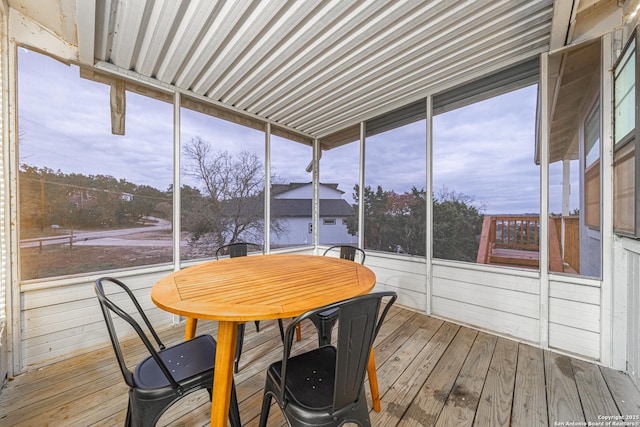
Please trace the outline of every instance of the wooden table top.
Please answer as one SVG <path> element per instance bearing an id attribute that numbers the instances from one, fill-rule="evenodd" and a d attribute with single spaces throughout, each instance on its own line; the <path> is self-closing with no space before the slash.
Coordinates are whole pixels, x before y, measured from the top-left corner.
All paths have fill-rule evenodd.
<path id="1" fill-rule="evenodd" d="M 152 289 L 151 298 L 156 305 L 165 310 L 183 316 L 202 319 L 240 322 L 254 320 L 294 317 L 313 308 L 367 293 L 375 286 L 375 274 L 368 268 L 356 262 L 326 256 L 283 254 L 271 254 L 230 258 L 207 262 L 175 272 L 158 281 Z"/>

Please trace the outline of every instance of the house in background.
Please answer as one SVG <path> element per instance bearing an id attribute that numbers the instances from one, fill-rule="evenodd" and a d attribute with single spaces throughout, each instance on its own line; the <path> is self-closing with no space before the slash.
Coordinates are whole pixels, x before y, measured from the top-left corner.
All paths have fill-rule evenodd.
<path id="1" fill-rule="evenodd" d="M 282 221 L 282 228 L 286 231 L 280 234 L 272 232 L 271 245 L 275 246 L 308 245 L 313 243 L 313 211 L 312 206 L 314 187 L 312 182 L 305 183 L 275 184 L 272 189 L 271 215 L 274 220 Z M 344 192 L 338 189 L 338 184 L 327 184 L 319 183 L 319 226 L 320 244 L 326 245 L 345 244 L 357 244 L 358 238 L 348 233 L 347 221 L 354 216 L 354 211 L 351 205 L 342 198 Z"/>

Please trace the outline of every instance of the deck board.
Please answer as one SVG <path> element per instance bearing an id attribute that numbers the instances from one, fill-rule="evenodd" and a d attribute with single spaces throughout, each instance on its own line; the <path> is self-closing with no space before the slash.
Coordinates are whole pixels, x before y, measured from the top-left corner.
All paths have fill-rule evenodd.
<path id="1" fill-rule="evenodd" d="M 596 423 L 603 420 L 598 418 L 604 415 L 610 415 L 619 414 L 619 412 L 612 395 L 607 386 L 603 376 L 599 368 L 595 365 L 578 360 L 571 361 L 579 395 L 586 421 L 592 423 Z"/>
<path id="2" fill-rule="evenodd" d="M 511 421 L 511 410 L 513 402 L 515 379 L 517 360 L 517 342 L 499 337 L 493 352 L 491 361 L 476 413 L 474 425 L 478 427 L 491 426 L 499 427 L 502 426 L 509 426 Z"/>
<path id="3" fill-rule="evenodd" d="M 569 422 L 584 423 L 585 419 L 584 413 L 582 409 L 574 375 L 570 359 L 565 356 L 549 352 L 545 352 L 545 371 L 547 386 L 547 396 L 550 420 L 565 424 Z"/>
<path id="4" fill-rule="evenodd" d="M 451 391 L 435 426 L 445 426 L 452 425 L 461 427 L 472 426 L 482 390 L 490 363 L 492 354 L 496 345 L 497 337 L 483 333 L 479 333 L 468 355 Z"/>
<path id="5" fill-rule="evenodd" d="M 380 331 L 375 348 L 382 407 L 381 413 L 371 412 L 372 426 L 431 426 L 436 425 L 515 426 L 550 425 L 571 418 L 592 421 L 599 416 L 640 415 L 640 393 L 625 374 L 593 364 L 478 331 L 398 307 L 393 307 Z M 115 361 L 112 349 L 108 347 L 71 358 L 18 376 L 10 381 L 0 393 L 0 426 L 123 426 L 126 412 L 127 391 Z M 277 323 L 264 321 L 258 333 L 252 323 L 247 325 L 240 371 L 235 377 L 243 426 L 254 427 L 258 425 L 266 367 L 283 354 Z M 179 401 L 160 419 L 159 426 L 209 426 L 210 403 L 206 391 L 198 391 Z M 303 340 L 293 346 L 297 352 L 318 346 L 313 324 L 305 322 L 302 331 Z M 179 326 L 159 331 L 167 345 L 183 339 L 184 328 Z M 127 358 L 139 361 L 145 350 L 134 340 L 125 346 Z M 276 406 L 271 409 L 268 426 L 283 426 L 285 421 Z M 217 322 L 200 322 L 197 332 L 216 334 Z M 372 404 L 366 385 L 368 404 Z"/>
<path id="6" fill-rule="evenodd" d="M 455 383 L 478 332 L 467 328 L 461 328 L 435 367 L 433 371 L 426 380 L 416 396 L 399 424 L 401 426 L 416 426 L 435 425 Z"/>

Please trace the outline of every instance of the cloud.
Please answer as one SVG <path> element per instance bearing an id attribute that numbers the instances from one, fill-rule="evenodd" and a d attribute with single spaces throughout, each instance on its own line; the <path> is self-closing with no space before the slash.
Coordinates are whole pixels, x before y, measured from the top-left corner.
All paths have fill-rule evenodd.
<path id="1" fill-rule="evenodd" d="M 486 205 L 486 213 L 526 213 L 539 212 L 539 190 L 540 174 L 539 167 L 534 164 L 536 87 L 532 86 L 443 114 L 434 118 L 433 176 L 435 189 L 444 187 L 451 191 L 464 194 Z"/>

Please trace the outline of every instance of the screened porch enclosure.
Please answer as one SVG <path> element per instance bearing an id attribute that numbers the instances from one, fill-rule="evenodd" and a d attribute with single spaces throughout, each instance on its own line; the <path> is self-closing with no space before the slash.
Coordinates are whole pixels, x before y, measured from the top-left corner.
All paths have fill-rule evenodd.
<path id="1" fill-rule="evenodd" d="M 0 366 L 10 377 L 103 351 L 109 340 L 91 287 L 98 276 L 115 275 L 135 289 L 155 325 L 179 330 L 182 320 L 154 306 L 148 297 L 153 284 L 169 273 L 214 258 L 215 247 L 234 241 L 258 242 L 269 253 L 320 254 L 333 243 L 348 243 L 367 250 L 366 265 L 376 273 L 376 289 L 398 292 L 395 323 L 417 325 L 416 335 L 438 323 L 434 337 L 445 327 L 470 345 L 464 359 L 476 357 L 472 345 L 492 346 L 493 356 L 513 368 L 549 372 L 571 367 L 575 376 L 568 386 L 572 406 L 589 380 L 613 389 L 606 376 L 617 370 L 628 372 L 627 381 L 640 383 L 640 342 L 638 338 L 640 239 L 614 229 L 614 205 L 640 187 L 629 168 L 636 126 L 629 120 L 624 141 L 614 144 L 614 110 L 614 82 L 625 93 L 635 93 L 631 73 L 621 65 L 622 46 L 630 46 L 638 1 L 397 1 L 138 1 L 10 0 L 3 3 L 2 110 L 4 186 L 0 188 L 5 211 L 2 297 L 7 302 L 0 316 Z M 405 338 L 399 326 L 378 344 L 388 357 L 382 371 L 390 405 L 398 403 L 392 346 Z M 555 420 L 555 396 L 546 393 L 540 419 Z M 418 396 L 412 411 L 386 415 L 415 423 L 423 398 Z M 625 414 L 613 393 L 600 411 Z M 506 412 L 517 419 L 528 396 L 520 395 Z M 444 359 L 414 356 L 401 363 L 445 364 Z M 261 387 L 252 366 L 245 366 L 250 387 Z M 624 198 L 614 192 L 616 176 L 625 180 Z M 504 250 L 522 252 L 519 263 L 505 258 Z M 254 391 L 242 410 L 256 412 Z M 429 390 L 428 375 L 416 390 Z M 544 386 L 525 392 L 539 395 Z M 519 364 L 535 358 L 534 367 Z"/>

